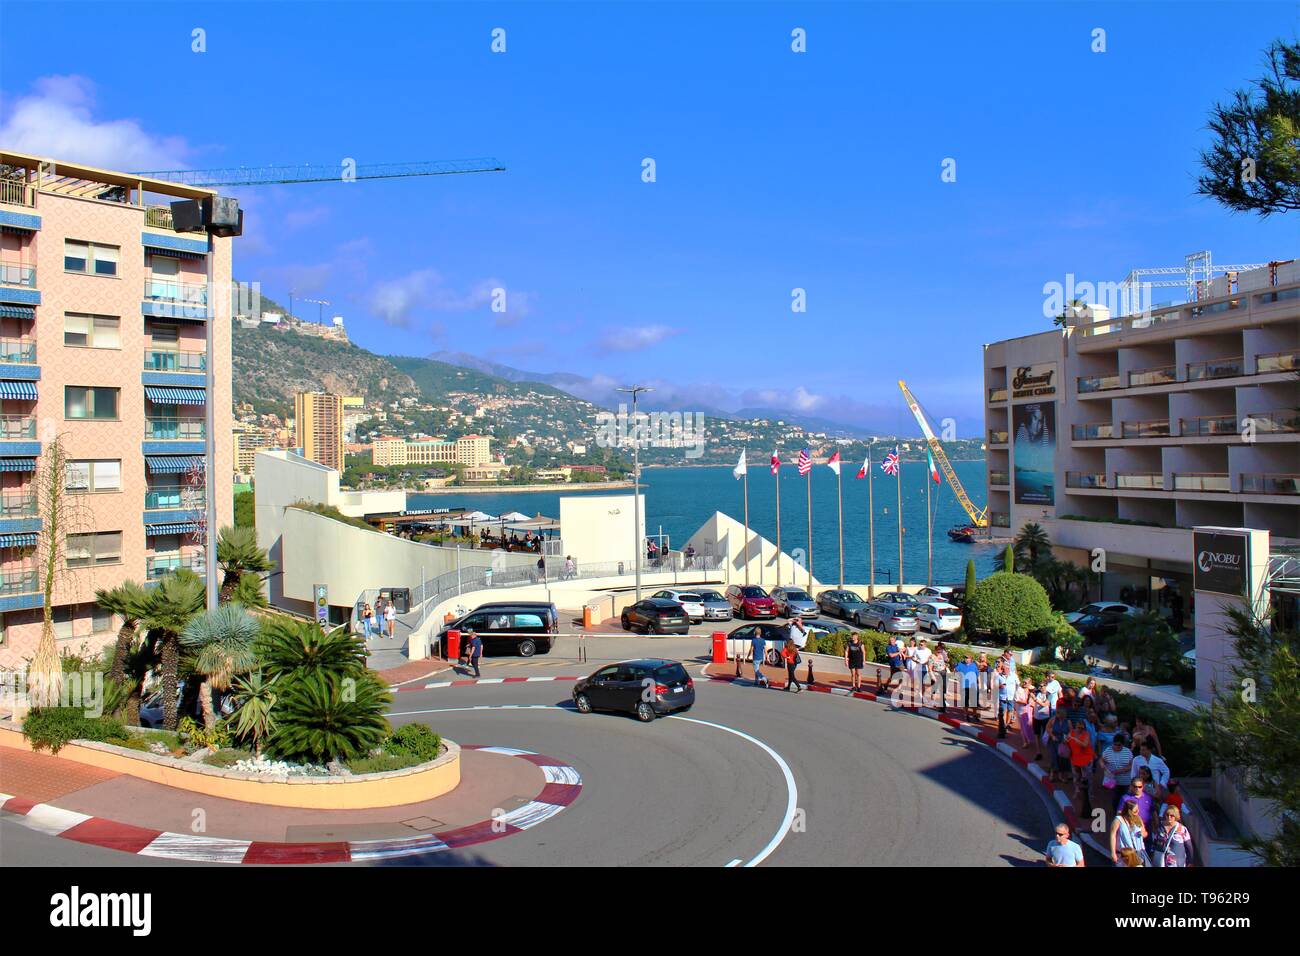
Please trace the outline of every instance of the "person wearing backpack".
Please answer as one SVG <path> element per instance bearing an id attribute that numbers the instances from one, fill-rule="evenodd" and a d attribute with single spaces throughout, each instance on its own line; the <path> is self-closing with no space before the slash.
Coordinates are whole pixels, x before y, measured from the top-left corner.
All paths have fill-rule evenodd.
<path id="1" fill-rule="evenodd" d="M 793 640 L 787 638 L 781 653 L 787 668 L 788 678 L 786 690 L 796 692 L 802 691 L 802 687 L 796 679 L 796 668 L 801 661 L 799 652 Z"/>

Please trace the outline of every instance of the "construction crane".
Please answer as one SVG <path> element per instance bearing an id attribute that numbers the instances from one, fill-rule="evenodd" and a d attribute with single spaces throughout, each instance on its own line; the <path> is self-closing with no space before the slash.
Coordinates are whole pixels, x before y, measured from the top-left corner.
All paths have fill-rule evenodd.
<path id="1" fill-rule="evenodd" d="M 270 165 L 189 170 L 138 171 L 134 175 L 195 187 L 224 187 L 402 178 L 506 171 L 494 157 L 483 158 L 358 165 L 350 159 L 335 163 L 309 163 L 289 165 Z"/>
<path id="2" fill-rule="evenodd" d="M 947 457 L 939 440 L 935 435 L 923 410 L 903 380 L 899 380 L 898 384 L 907 403 L 921 429 L 933 456 L 938 463 L 959 502 L 970 518 L 973 526 L 977 528 L 988 528 L 987 508 L 979 509 L 970 499 Z"/>

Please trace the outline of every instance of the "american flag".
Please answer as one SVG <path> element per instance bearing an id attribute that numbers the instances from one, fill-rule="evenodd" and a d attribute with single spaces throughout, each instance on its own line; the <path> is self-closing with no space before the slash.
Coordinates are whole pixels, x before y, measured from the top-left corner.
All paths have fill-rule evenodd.
<path id="1" fill-rule="evenodd" d="M 800 452 L 797 464 L 799 475 L 805 475 L 809 474 L 812 464 L 809 448 L 803 448 Z"/>
<path id="2" fill-rule="evenodd" d="M 897 449 L 886 455 L 881 465 L 882 470 L 887 474 L 893 476 L 898 476 L 900 472 L 900 461 Z"/>

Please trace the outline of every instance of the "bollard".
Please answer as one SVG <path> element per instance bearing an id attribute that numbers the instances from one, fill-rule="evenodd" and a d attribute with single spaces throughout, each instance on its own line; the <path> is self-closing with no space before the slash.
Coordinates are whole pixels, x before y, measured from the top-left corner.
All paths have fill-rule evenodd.
<path id="1" fill-rule="evenodd" d="M 815 683 L 813 668 L 813 662 L 810 655 L 807 661 L 807 671 L 806 682 L 809 686 Z"/>
<path id="2" fill-rule="evenodd" d="M 583 609 L 583 629 L 591 629 L 593 626 L 593 614 L 592 609 L 589 605 L 585 605 Z"/>

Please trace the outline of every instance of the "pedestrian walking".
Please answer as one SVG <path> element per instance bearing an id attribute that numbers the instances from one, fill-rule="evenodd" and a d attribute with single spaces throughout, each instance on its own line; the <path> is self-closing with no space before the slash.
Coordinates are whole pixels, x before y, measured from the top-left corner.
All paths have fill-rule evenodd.
<path id="1" fill-rule="evenodd" d="M 375 624 L 374 611 L 370 603 L 366 602 L 363 609 L 362 616 L 363 631 L 365 639 L 369 641 L 373 633 Z"/>
<path id="2" fill-rule="evenodd" d="M 899 643 L 897 634 L 890 634 L 886 652 L 890 670 L 888 682 L 888 686 L 893 687 L 896 677 L 901 680 L 904 673 L 905 659 L 905 648 Z"/>
<path id="3" fill-rule="evenodd" d="M 1015 720 L 1014 713 L 1016 695 L 1018 683 L 1014 670 L 1009 670 L 1004 660 L 998 662 L 996 679 L 998 690 L 998 739 L 1004 739 L 1007 734 L 1007 725 Z"/>
<path id="4" fill-rule="evenodd" d="M 1043 686 L 1043 690 L 1047 696 L 1049 705 L 1049 712 L 1053 713 L 1056 711 L 1058 703 L 1062 693 L 1062 686 L 1059 682 L 1054 671 L 1048 671 L 1045 682 Z"/>
<path id="5" fill-rule="evenodd" d="M 978 665 L 968 652 L 956 669 L 960 688 L 960 701 L 968 719 L 977 717 L 980 704 L 980 687 L 981 675 Z"/>
<path id="6" fill-rule="evenodd" d="M 385 605 L 384 614 L 384 620 L 388 637 L 391 638 L 395 635 L 395 622 L 396 614 L 394 605 L 392 601 L 388 601 Z"/>
<path id="7" fill-rule="evenodd" d="M 1034 699 L 1036 691 L 1035 686 L 1032 680 L 1027 679 L 1025 683 L 1018 688 L 1016 694 L 1016 713 L 1023 746 L 1027 748 L 1031 742 L 1037 743 L 1033 728 L 1033 718 L 1035 706 Z"/>
<path id="8" fill-rule="evenodd" d="M 480 637 L 474 630 L 468 633 L 468 640 L 467 644 L 469 663 L 473 671 L 475 678 L 479 678 L 481 675 L 479 662 L 482 654 L 482 649 L 483 645 Z"/>
<path id="9" fill-rule="evenodd" d="M 1043 742 L 1049 756 L 1049 782 L 1060 782 L 1068 766 L 1069 749 L 1066 739 L 1070 730 L 1068 721 L 1063 713 L 1058 712 L 1050 718 Z"/>
<path id="10" fill-rule="evenodd" d="M 861 672 L 865 662 L 865 649 L 857 632 L 853 632 L 848 643 L 845 648 L 845 662 L 850 674 L 851 690 L 856 692 L 861 690 Z"/>
<path id="11" fill-rule="evenodd" d="M 1128 867 L 1141 867 L 1151 865 L 1145 846 L 1147 831 L 1135 804 L 1126 803 L 1112 823 L 1110 829 L 1110 856 L 1115 866 Z"/>
<path id="12" fill-rule="evenodd" d="M 786 688 L 787 691 L 799 692 L 803 689 L 796 679 L 796 668 L 801 659 L 799 652 L 793 640 L 787 638 L 782 651 L 782 657 L 786 665 L 788 677 Z"/>
<path id="13" fill-rule="evenodd" d="M 762 670 L 762 665 L 765 659 L 766 649 L 766 641 L 762 627 L 755 627 L 751 641 L 752 664 L 754 673 L 754 680 L 755 686 L 768 687 L 769 683 Z"/>
<path id="14" fill-rule="evenodd" d="M 993 701 L 994 686 L 993 679 L 995 675 L 986 653 L 981 652 L 976 659 L 976 663 L 979 676 L 980 708 L 987 702 Z"/>
<path id="15" fill-rule="evenodd" d="M 939 709 L 946 712 L 947 693 L 949 669 L 948 652 L 943 642 L 939 642 L 929 665 L 932 677 L 932 682 L 939 684 Z"/>
<path id="16" fill-rule="evenodd" d="M 1170 768 L 1165 760 L 1154 752 L 1151 739 L 1147 738 L 1143 740 L 1140 746 L 1140 754 L 1133 759 L 1133 770 L 1136 774 L 1142 768 L 1148 768 L 1153 782 L 1159 790 L 1154 796 L 1162 796 L 1171 775 Z"/>
<path id="17" fill-rule="evenodd" d="M 1054 839 L 1047 845 L 1045 853 L 1046 864 L 1050 867 L 1081 867 L 1085 865 L 1081 844 L 1071 840 L 1071 832 L 1067 824 L 1061 823 L 1056 826 Z"/>
<path id="18" fill-rule="evenodd" d="M 1125 736 L 1121 733 L 1116 733 L 1112 740 L 1111 747 L 1102 752 L 1102 762 L 1104 770 L 1102 787 L 1113 791 L 1112 813 L 1117 813 L 1124 797 L 1128 792 L 1132 777 L 1132 765 L 1134 758 L 1132 751 L 1127 747 Z"/>
<path id="19" fill-rule="evenodd" d="M 1144 826 L 1149 827 L 1152 823 L 1155 807 L 1154 799 L 1147 790 L 1145 781 L 1139 776 L 1135 775 L 1129 786 L 1128 792 L 1124 794 L 1120 802 L 1119 811 L 1122 815 L 1126 806 L 1136 806 L 1138 814 Z"/>
<path id="20" fill-rule="evenodd" d="M 1150 838 L 1152 864 L 1157 867 L 1188 867 L 1192 865 L 1192 838 L 1189 830 L 1181 821 L 1181 812 L 1178 807 L 1167 805 L 1164 809 L 1160 820 Z"/>

